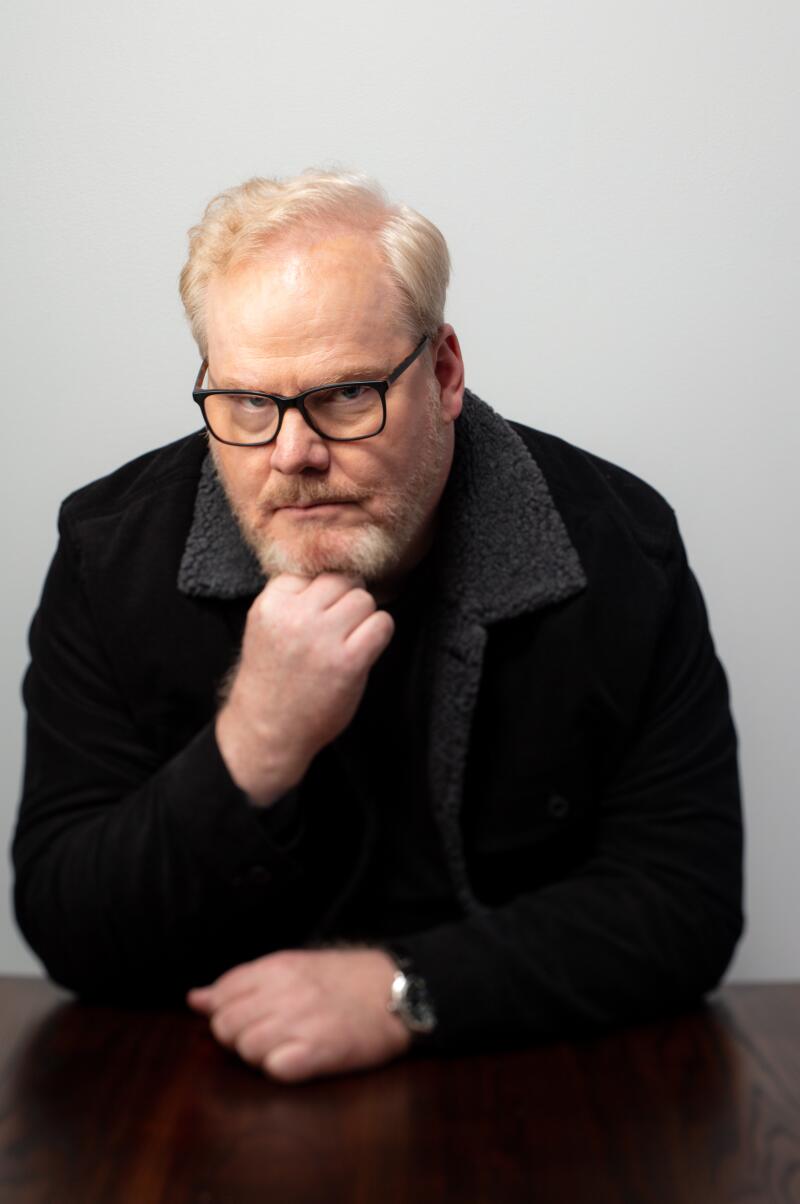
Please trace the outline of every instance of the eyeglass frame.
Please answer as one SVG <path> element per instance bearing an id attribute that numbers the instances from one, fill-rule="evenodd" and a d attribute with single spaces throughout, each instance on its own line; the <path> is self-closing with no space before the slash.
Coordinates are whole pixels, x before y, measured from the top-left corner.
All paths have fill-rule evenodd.
<path id="1" fill-rule="evenodd" d="M 384 379 L 377 381 L 362 380 L 340 381 L 314 387 L 291 397 L 247 389 L 228 389 L 218 388 L 201 390 L 199 386 L 208 368 L 208 361 L 204 358 L 191 395 L 201 411 L 205 426 L 214 439 L 229 446 L 244 447 L 264 447 L 276 440 L 281 429 L 284 416 L 288 409 L 297 408 L 307 425 L 320 437 L 330 441 L 343 442 L 358 441 L 374 437 L 384 430 L 387 418 L 386 395 L 388 389 L 417 358 L 430 338 L 426 333 L 411 353 Z M 382 418 L 379 428 L 368 435 L 341 437 L 326 435 L 315 424 L 305 408 L 305 399 L 315 392 L 352 387 L 357 385 L 375 388 L 381 398 Z M 266 398 L 274 402 L 278 409 L 278 424 L 274 433 L 270 438 L 256 443 L 243 443 L 223 439 L 213 431 L 205 410 L 206 399 L 212 395 L 253 396 Z"/>

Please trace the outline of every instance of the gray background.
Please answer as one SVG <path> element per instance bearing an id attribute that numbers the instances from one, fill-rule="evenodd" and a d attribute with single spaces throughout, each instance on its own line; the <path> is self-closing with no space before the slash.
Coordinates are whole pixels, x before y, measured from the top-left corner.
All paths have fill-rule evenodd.
<path id="1" fill-rule="evenodd" d="M 187 230 L 214 192 L 255 174 L 287 175 L 310 165 L 340 164 L 365 170 L 440 225 L 449 242 L 455 267 L 448 315 L 461 339 L 470 387 L 505 414 L 561 436 L 627 467 L 656 486 L 674 506 L 710 611 L 712 630 L 731 684 L 747 810 L 747 932 L 731 971 L 734 978 L 797 977 L 800 963 L 794 920 L 800 895 L 795 864 L 800 832 L 793 753 L 797 740 L 798 458 L 798 58 L 800 7 L 792 0 L 587 0 L 525 3 L 317 2 L 280 7 L 249 1 L 17 2 L 5 10 L 0 83 L 2 91 L 3 575 L 0 827 L 7 847 L 17 805 L 23 729 L 19 684 L 26 660 L 25 634 L 54 545 L 57 505 L 68 491 L 197 426 L 190 390 L 198 360 L 176 295 Z M 0 866 L 0 971 L 39 972 L 10 919 L 8 857 Z"/>

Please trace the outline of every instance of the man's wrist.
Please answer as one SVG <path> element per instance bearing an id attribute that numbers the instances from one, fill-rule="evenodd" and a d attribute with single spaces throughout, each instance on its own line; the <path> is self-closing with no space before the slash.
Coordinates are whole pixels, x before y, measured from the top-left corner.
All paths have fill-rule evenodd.
<path id="1" fill-rule="evenodd" d="M 269 752 L 269 741 L 257 741 L 248 733 L 245 725 L 239 721 L 234 709 L 228 701 L 217 714 L 214 727 L 215 738 L 223 761 L 234 783 L 246 794 L 253 805 L 264 808 L 270 806 L 297 784 L 303 777 L 303 769 L 291 766 L 285 759 Z"/>
<path id="2" fill-rule="evenodd" d="M 389 948 L 387 952 L 396 966 L 390 989 L 390 997 L 386 1005 L 388 1011 L 400 1019 L 414 1041 L 429 1035 L 437 1028 L 438 1020 L 434 1003 L 431 997 L 426 983 L 420 974 L 416 973 L 410 958 Z"/>

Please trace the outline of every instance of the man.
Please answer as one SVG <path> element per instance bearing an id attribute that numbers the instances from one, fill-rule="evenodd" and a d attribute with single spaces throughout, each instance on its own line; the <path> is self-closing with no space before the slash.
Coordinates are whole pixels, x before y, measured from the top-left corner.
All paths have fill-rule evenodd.
<path id="1" fill-rule="evenodd" d="M 253 180 L 214 199 L 192 237 L 180 289 L 203 361 L 194 392 L 207 428 L 81 489 L 62 505 L 58 548 L 31 631 L 27 768 L 14 845 L 16 917 L 52 977 L 85 997 L 131 1002 L 182 1000 L 208 1017 L 214 1037 L 269 1075 L 287 1082 L 379 1064 L 415 1048 L 465 1049 L 568 1035 L 684 1007 L 718 984 L 741 932 L 741 823 L 736 740 L 723 673 L 671 508 L 655 490 L 622 469 L 540 431 L 507 421 L 466 389 L 458 337 L 444 319 L 448 250 L 435 227 L 358 176 L 311 172 L 288 182 Z"/>

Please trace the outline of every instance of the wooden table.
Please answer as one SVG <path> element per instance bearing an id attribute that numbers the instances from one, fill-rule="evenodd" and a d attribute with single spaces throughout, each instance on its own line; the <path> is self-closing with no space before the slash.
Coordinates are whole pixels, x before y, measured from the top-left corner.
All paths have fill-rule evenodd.
<path id="1" fill-rule="evenodd" d="M 235 1204 L 253 1201 L 325 1204 L 440 1204 L 529 1204 L 708 1204 L 765 1201 L 800 1202 L 800 985 L 732 985 L 686 1016 L 592 1038 L 494 1055 L 406 1059 L 369 1072 L 293 1086 L 269 1080 L 213 1041 L 205 1019 L 186 1010 L 136 1011 L 83 1005 L 42 980 L 0 977 L 0 1202 L 26 1203 Z"/>

